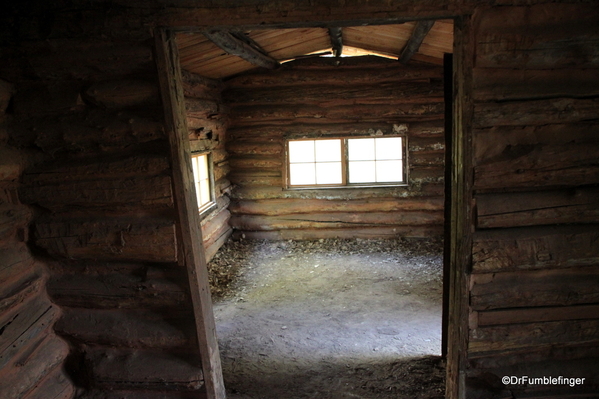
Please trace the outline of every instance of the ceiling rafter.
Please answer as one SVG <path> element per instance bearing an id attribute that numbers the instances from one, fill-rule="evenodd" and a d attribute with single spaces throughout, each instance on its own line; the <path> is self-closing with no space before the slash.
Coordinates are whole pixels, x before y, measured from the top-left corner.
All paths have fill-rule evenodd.
<path id="1" fill-rule="evenodd" d="M 435 20 L 423 20 L 417 22 L 415 27 L 408 41 L 402 50 L 398 60 L 400 62 L 403 64 L 407 64 L 415 53 L 417 52 L 425 38 L 435 23 Z"/>
<path id="2" fill-rule="evenodd" d="M 257 66 L 269 69 L 275 69 L 279 67 L 280 63 L 269 55 L 254 41 L 241 32 L 233 32 L 218 30 L 209 30 L 202 33 L 217 46 L 229 54 L 237 56 Z M 240 37 L 241 34 L 245 37 Z"/>
<path id="3" fill-rule="evenodd" d="M 340 57 L 342 53 L 343 49 L 342 28 L 340 27 L 329 27 L 329 34 L 333 51 L 334 57 Z"/>

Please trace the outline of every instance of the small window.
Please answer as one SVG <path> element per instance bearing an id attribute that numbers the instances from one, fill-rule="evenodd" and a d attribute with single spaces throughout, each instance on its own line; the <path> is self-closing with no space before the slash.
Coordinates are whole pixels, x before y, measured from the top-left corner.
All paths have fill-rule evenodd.
<path id="1" fill-rule="evenodd" d="M 214 202 L 214 198 L 212 186 L 211 167 L 209 158 L 209 154 L 200 154 L 198 155 L 192 155 L 192 164 L 197 200 L 200 212 L 203 212 L 209 209 Z"/>
<path id="2" fill-rule="evenodd" d="M 347 138 L 300 140 L 289 140 L 287 148 L 288 161 L 287 166 L 287 187 L 309 187 L 313 186 L 326 187 L 352 186 L 395 185 L 405 184 L 405 172 L 404 141 L 403 137 L 366 137 L 362 138 Z"/>

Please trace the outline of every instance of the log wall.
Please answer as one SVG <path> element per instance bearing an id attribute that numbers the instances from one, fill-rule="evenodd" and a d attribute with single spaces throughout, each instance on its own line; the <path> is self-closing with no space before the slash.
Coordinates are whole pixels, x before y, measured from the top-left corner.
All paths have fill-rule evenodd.
<path id="1" fill-rule="evenodd" d="M 192 152 L 211 153 L 212 157 L 214 180 L 214 188 L 216 207 L 202 216 L 202 233 L 207 261 L 208 262 L 231 235 L 232 229 L 229 225 L 230 213 L 228 209 L 230 201 L 229 194 L 232 187 L 227 175 L 230 169 L 228 155 L 225 148 L 226 132 L 228 121 L 228 107 L 223 103 L 222 94 L 224 87 L 221 81 L 209 79 L 183 70 L 183 88 L 185 97 L 187 122 L 190 144 Z"/>
<path id="2" fill-rule="evenodd" d="M 498 392 L 505 388 L 500 380 L 503 375 L 586 377 L 584 386 L 528 385 L 507 387 L 515 397 L 597 397 L 599 386 L 597 375 L 599 336 L 599 127 L 599 55 L 597 51 L 599 40 L 599 6 L 549 3 L 526 6 L 509 6 L 479 10 L 474 17 L 473 123 L 474 199 L 476 224 L 472 252 L 472 273 L 470 277 L 470 321 L 468 351 L 468 390 L 474 398 L 482 390 Z"/>
<path id="3" fill-rule="evenodd" d="M 4 61 L 0 75 L 11 82 L 14 93 L 9 104 L 10 118 L 1 143 L 10 141 L 29 157 L 26 165 L 8 162 L 2 169 L 3 179 L 21 183 L 2 194 L 10 200 L 2 209 L 2 226 L 6 225 L 7 237 L 2 246 L 2 273 L 11 278 L 6 282 L 2 277 L 2 330 L 1 397 L 14 398 L 72 398 L 75 385 L 81 397 L 172 398 L 203 397 L 204 382 L 197 343 L 186 268 L 181 259 L 172 184 L 171 162 L 150 32 L 120 32 L 117 39 L 78 29 L 46 40 L 30 40 L 17 52 L 2 47 Z M 48 279 L 40 272 L 40 261 L 49 265 Z M 31 392 L 30 396 L 18 396 L 17 390 Z M 11 389 L 11 395 L 4 396 L 5 385 Z M 22 240 L 32 248 L 33 258 Z M 47 286 L 50 299 L 43 295 Z M 54 331 L 68 342 L 56 338 Z"/>
<path id="4" fill-rule="evenodd" d="M 231 169 L 229 178 L 236 187 L 232 193 L 231 222 L 236 234 L 253 238 L 276 239 L 307 239 L 337 237 L 386 237 L 409 236 L 421 237 L 442 234 L 443 208 L 444 146 L 442 68 L 426 66 L 402 66 L 389 60 L 366 57 L 342 62 L 337 66 L 334 59 L 306 60 L 286 64 L 279 70 L 266 74 L 248 74 L 236 77 L 226 82 L 225 100 L 232 110 L 227 143 Z M 286 138 L 319 137 L 342 137 L 407 133 L 409 185 L 401 187 L 390 187 L 290 190 L 283 188 L 284 148 Z"/>
<path id="5" fill-rule="evenodd" d="M 74 393 L 74 385 L 63 369 L 69 350 L 68 344 L 54 333 L 52 327 L 61 315 L 60 308 L 51 302 L 46 291 L 46 284 L 48 277 L 47 264 L 34 256 L 27 245 L 29 235 L 28 226 L 34 215 L 34 210 L 20 201 L 17 190 L 22 173 L 29 163 L 27 152 L 15 147 L 9 142 L 8 127 L 13 117 L 11 111 L 7 109 L 16 91 L 15 85 L 0 78 L 0 299 L 0 390 L 2 398 L 28 398 L 41 397 L 49 393 L 55 398 L 70 398 Z"/>

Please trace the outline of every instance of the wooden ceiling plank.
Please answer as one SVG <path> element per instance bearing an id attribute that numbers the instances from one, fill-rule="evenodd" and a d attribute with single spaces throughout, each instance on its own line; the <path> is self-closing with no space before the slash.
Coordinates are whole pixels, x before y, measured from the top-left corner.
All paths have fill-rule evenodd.
<path id="1" fill-rule="evenodd" d="M 418 50 L 424 39 L 436 21 L 432 20 L 424 20 L 417 22 L 411 37 L 406 45 L 403 49 L 400 56 L 399 61 L 403 64 L 407 64 L 412 57 Z"/>
<path id="2" fill-rule="evenodd" d="M 216 30 L 203 31 L 204 35 L 215 44 L 229 54 L 237 56 L 249 62 L 254 65 L 270 69 L 275 69 L 281 65 L 273 58 L 259 51 L 250 45 L 232 35 L 231 32 Z"/>

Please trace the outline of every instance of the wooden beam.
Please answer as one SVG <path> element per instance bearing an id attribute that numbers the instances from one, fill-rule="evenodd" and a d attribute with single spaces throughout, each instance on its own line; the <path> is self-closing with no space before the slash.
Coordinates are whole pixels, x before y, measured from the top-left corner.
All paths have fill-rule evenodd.
<path id="1" fill-rule="evenodd" d="M 252 41 L 244 40 L 240 40 L 238 33 L 236 34 L 230 32 L 218 30 L 206 30 L 203 33 L 208 39 L 229 54 L 237 56 L 251 63 L 251 64 L 269 69 L 274 69 L 280 66 L 279 62 L 266 54 L 266 52 L 257 49 L 258 44 Z"/>
<path id="2" fill-rule="evenodd" d="M 402 51 L 400 56 L 398 60 L 403 64 L 407 64 L 412 57 L 419 49 L 424 39 L 436 21 L 432 20 L 424 20 L 422 21 L 418 21 L 410 38 L 405 46 Z"/>
<path id="3" fill-rule="evenodd" d="M 203 371 L 207 397 L 209 399 L 222 399 L 226 397 L 222 373 L 222 368 L 216 336 L 216 329 L 209 286 L 209 281 L 195 190 L 192 174 L 191 155 L 186 123 L 185 104 L 182 83 L 182 77 L 175 35 L 170 31 L 158 28 L 155 33 L 157 58 L 156 58 L 165 113 L 165 123 L 171 149 L 174 193 L 178 215 L 178 232 L 182 242 L 182 257 L 187 269 L 191 298 L 194 311 L 196 331 Z"/>
<path id="4" fill-rule="evenodd" d="M 335 57 L 340 57 L 342 53 L 343 47 L 342 32 L 342 28 L 340 27 L 333 27 L 329 28 L 329 33 L 332 47 L 333 51 Z"/>

